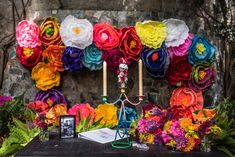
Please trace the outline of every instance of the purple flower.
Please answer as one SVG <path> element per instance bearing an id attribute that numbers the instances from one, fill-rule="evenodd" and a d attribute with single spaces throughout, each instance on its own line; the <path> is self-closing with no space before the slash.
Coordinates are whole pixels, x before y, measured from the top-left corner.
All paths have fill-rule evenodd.
<path id="1" fill-rule="evenodd" d="M 151 121 L 147 121 L 147 128 L 148 132 L 152 133 L 159 127 L 159 123 L 158 125 L 154 120 L 149 120 Z"/>
<path id="2" fill-rule="evenodd" d="M 170 128 L 171 131 L 173 136 L 184 136 L 185 132 L 184 134 L 184 130 L 180 127 L 180 125 L 179 121 L 173 121 L 172 126 Z"/>
<path id="3" fill-rule="evenodd" d="M 170 137 L 166 131 L 163 131 L 162 134 L 162 138 L 164 142 L 165 143 L 169 143 L 171 139 L 170 138 Z"/>
<path id="4" fill-rule="evenodd" d="M 71 72 L 80 71 L 82 68 L 83 51 L 83 50 L 73 47 L 66 47 L 64 51 L 63 50 L 62 59 L 63 65 L 65 70 L 67 70 Z"/>
<path id="5" fill-rule="evenodd" d="M 177 146 L 176 146 L 178 150 L 180 150 L 185 147 L 187 146 L 188 140 L 185 136 L 179 136 L 174 138 L 175 141 Z"/>
<path id="6" fill-rule="evenodd" d="M 5 102 L 12 101 L 12 97 L 8 96 L 0 96 L 0 106 L 3 106 Z"/>

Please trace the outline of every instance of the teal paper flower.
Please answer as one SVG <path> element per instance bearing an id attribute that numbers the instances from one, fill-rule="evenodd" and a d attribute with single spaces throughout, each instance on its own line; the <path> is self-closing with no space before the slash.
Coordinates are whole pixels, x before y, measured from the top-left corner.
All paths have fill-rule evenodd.
<path id="1" fill-rule="evenodd" d="M 84 57 L 82 61 L 83 65 L 89 69 L 92 70 L 98 70 L 102 69 L 102 64 L 103 62 L 102 57 L 102 53 L 96 46 L 92 44 L 93 45 L 91 45 L 86 48 L 85 47 L 84 53 Z"/>

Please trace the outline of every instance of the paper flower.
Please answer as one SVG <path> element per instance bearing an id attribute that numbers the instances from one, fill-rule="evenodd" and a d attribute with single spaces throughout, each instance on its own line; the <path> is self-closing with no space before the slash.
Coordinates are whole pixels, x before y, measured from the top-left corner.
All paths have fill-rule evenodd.
<path id="1" fill-rule="evenodd" d="M 158 77 L 163 78 L 165 74 L 169 64 L 169 58 L 166 51 L 166 47 L 165 46 L 161 47 L 163 48 L 157 49 L 144 48 L 141 54 L 142 59 L 146 67 L 147 72 L 153 77 L 157 78 Z"/>
<path id="2" fill-rule="evenodd" d="M 212 120 L 215 116 L 216 114 L 216 110 L 214 109 L 202 109 L 195 113 L 193 113 L 193 118 L 194 120 L 199 122 L 201 123 Z"/>
<path id="3" fill-rule="evenodd" d="M 117 71 L 119 68 L 119 60 L 124 57 L 122 53 L 118 50 L 116 49 L 112 49 L 114 50 L 104 51 L 103 51 L 102 55 L 102 59 L 107 62 L 107 69 L 111 71 L 117 72 Z"/>
<path id="4" fill-rule="evenodd" d="M 41 112 L 45 112 L 49 109 L 49 105 L 47 103 L 40 101 L 35 101 L 28 103 L 26 106 L 32 110 L 36 111 L 40 113 Z"/>
<path id="5" fill-rule="evenodd" d="M 53 71 L 53 69 L 49 66 L 51 65 L 41 62 L 39 62 L 32 70 L 32 78 L 36 83 L 36 87 L 44 91 L 45 91 L 54 87 L 55 86 L 59 86 L 60 82 L 60 73 L 58 72 Z"/>
<path id="6" fill-rule="evenodd" d="M 67 115 L 67 106 L 64 104 L 56 104 L 54 107 L 50 108 L 50 109 L 46 114 L 46 122 L 51 125 L 59 126 L 60 124 L 60 116 Z"/>
<path id="7" fill-rule="evenodd" d="M 195 90 L 199 90 L 204 91 L 206 90 L 214 83 L 216 75 L 216 71 L 214 66 L 215 65 L 207 62 L 200 62 L 196 64 L 195 64 L 192 69 L 192 72 L 190 76 L 189 83 L 189 87 Z"/>
<path id="8" fill-rule="evenodd" d="M 47 62 L 48 62 L 52 69 L 53 67 L 54 71 L 56 71 L 60 72 L 64 71 L 62 60 L 62 55 L 64 48 L 63 46 L 51 45 L 50 45 L 43 51 L 42 55 L 42 59 Z"/>
<path id="9" fill-rule="evenodd" d="M 102 69 L 103 62 L 102 57 L 102 53 L 96 46 L 92 44 L 93 45 L 88 46 L 84 51 L 84 56 L 82 62 L 84 66 L 91 70 L 98 70 Z"/>
<path id="10" fill-rule="evenodd" d="M 97 121 L 101 119 L 100 124 L 111 127 L 111 128 L 114 127 L 118 124 L 117 111 L 117 107 L 112 104 L 99 104 L 97 108 L 95 110 L 95 121 Z"/>
<path id="11" fill-rule="evenodd" d="M 42 52 L 43 50 L 41 46 L 38 46 L 34 48 L 27 48 L 21 47 L 18 45 L 16 50 L 16 54 L 21 64 L 25 67 L 29 69 L 32 69 L 40 60 L 41 62 L 41 58 Z"/>
<path id="12" fill-rule="evenodd" d="M 162 44 L 166 38 L 167 32 L 165 23 L 161 22 L 151 21 L 145 21 L 143 22 L 137 22 L 135 26 L 136 32 L 140 39 L 142 44 L 150 48 L 152 48 L 156 49 L 161 47 L 162 45 Z"/>
<path id="13" fill-rule="evenodd" d="M 206 61 L 206 62 L 210 62 L 214 56 L 216 51 L 216 49 L 207 39 L 202 36 L 200 36 L 196 35 L 193 39 L 190 47 L 189 54 L 189 61 L 191 64 L 195 64 L 199 62 Z"/>
<path id="14" fill-rule="evenodd" d="M 201 110 L 203 107 L 203 96 L 201 91 L 198 91 L 198 92 L 191 89 L 192 88 L 180 87 L 182 88 L 178 88 L 173 91 L 170 100 L 170 107 L 178 106 L 182 106 L 182 107 L 187 109 L 193 112 L 196 110 Z"/>
<path id="15" fill-rule="evenodd" d="M 50 107 L 55 105 L 58 104 L 64 104 L 66 105 L 67 103 L 65 99 L 65 98 L 61 92 L 55 89 L 49 89 L 51 90 L 43 91 L 39 91 L 36 95 L 34 99 L 34 101 L 41 101 L 48 104 Z"/>
<path id="16" fill-rule="evenodd" d="M 119 44 L 120 49 L 123 53 L 125 57 L 125 59 L 130 60 L 138 61 L 140 57 L 140 54 L 142 50 L 142 45 L 140 40 L 139 37 L 138 37 L 134 27 L 126 27 L 119 30 L 120 34 L 120 46 Z"/>
<path id="17" fill-rule="evenodd" d="M 71 15 L 69 15 L 62 21 L 60 29 L 60 34 L 63 42 L 66 46 L 75 47 L 80 49 L 84 49 L 85 48 L 91 44 L 93 40 L 93 27 L 91 23 L 86 19 L 78 19 Z"/>
<path id="18" fill-rule="evenodd" d="M 189 136 L 187 139 L 188 140 L 187 145 L 187 146 L 183 148 L 181 149 L 185 152 L 189 152 L 192 151 L 195 147 L 196 144 L 195 139 Z"/>
<path id="19" fill-rule="evenodd" d="M 16 39 L 18 43 L 21 47 L 32 48 L 34 48 L 41 45 L 41 43 L 39 39 L 39 28 L 37 24 L 36 24 L 32 21 L 22 20 L 21 23 L 20 21 L 16 27 Z"/>
<path id="20" fill-rule="evenodd" d="M 119 44 L 119 36 L 117 31 L 109 24 L 105 22 L 103 22 L 94 25 L 93 41 L 94 43 L 99 49 L 104 50 L 110 50 L 116 48 Z"/>
<path id="21" fill-rule="evenodd" d="M 178 46 L 172 47 L 168 47 L 167 50 L 170 57 L 171 58 L 173 58 L 175 56 L 183 56 L 188 54 L 189 49 L 192 42 L 193 36 L 192 34 L 189 34 L 187 38 L 184 42 L 184 43 Z"/>
<path id="22" fill-rule="evenodd" d="M 56 19 L 57 18 L 51 17 L 47 17 L 42 23 L 40 27 L 40 38 L 44 46 L 46 47 L 50 45 L 62 45 L 62 41 L 59 33 L 60 26 Z"/>
<path id="23" fill-rule="evenodd" d="M 126 123 L 125 124 L 128 128 L 132 122 L 136 120 L 137 120 L 137 113 L 135 109 L 130 107 L 126 107 L 125 105 L 125 109 Z M 120 118 L 122 123 L 124 120 L 124 116 L 121 116 Z M 118 116 L 119 118 L 120 109 L 118 112 Z"/>
<path id="24" fill-rule="evenodd" d="M 184 43 L 188 36 L 189 30 L 188 26 L 186 25 L 184 21 L 177 19 L 175 19 L 171 18 L 163 21 L 166 25 L 167 30 L 167 34 L 165 42 L 165 45 L 168 47 L 172 47 L 179 46 Z"/>
<path id="25" fill-rule="evenodd" d="M 83 54 L 83 50 L 73 47 L 66 47 L 64 51 L 63 50 L 62 58 L 64 69 L 69 71 L 71 72 L 80 71 L 82 68 L 82 59 L 84 55 Z"/>
<path id="26" fill-rule="evenodd" d="M 184 55 L 186 56 L 177 56 L 172 59 L 170 64 L 168 68 L 167 75 L 167 79 L 170 85 L 181 87 L 182 86 L 188 86 L 188 80 L 189 80 L 192 69 L 192 65 L 188 62 L 188 55 Z"/>
<path id="27" fill-rule="evenodd" d="M 89 117 L 90 115 L 90 119 L 89 123 L 93 122 L 95 115 L 94 108 L 92 107 L 88 104 L 77 104 L 73 106 L 71 106 L 73 107 L 69 109 L 68 112 L 69 115 L 76 115 L 76 124 L 79 124 L 79 120 L 78 115 L 80 115 L 80 118 L 81 120 Z"/>
<path id="28" fill-rule="evenodd" d="M 0 96 L 0 107 L 4 105 L 5 102 L 12 101 L 13 100 L 12 97 L 8 96 Z"/>

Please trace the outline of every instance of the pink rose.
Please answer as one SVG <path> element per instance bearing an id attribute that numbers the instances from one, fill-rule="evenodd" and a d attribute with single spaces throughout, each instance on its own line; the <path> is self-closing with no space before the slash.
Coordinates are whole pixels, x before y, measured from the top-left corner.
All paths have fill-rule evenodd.
<path id="1" fill-rule="evenodd" d="M 40 30 L 38 26 L 38 25 L 33 22 L 25 20 L 22 20 L 16 27 L 16 38 L 18 42 L 18 43 L 21 47 L 34 48 L 41 45 L 41 43 L 39 39 L 39 34 Z"/>

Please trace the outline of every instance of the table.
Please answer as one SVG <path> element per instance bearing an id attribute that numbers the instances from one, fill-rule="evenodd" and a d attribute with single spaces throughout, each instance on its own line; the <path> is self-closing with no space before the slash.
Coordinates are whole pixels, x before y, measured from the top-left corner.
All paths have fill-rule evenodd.
<path id="1" fill-rule="evenodd" d="M 47 157 L 45 156 L 54 157 L 63 157 L 61 156 L 68 157 L 106 157 L 226 157 L 225 155 L 219 152 L 212 151 L 208 153 L 198 152 L 194 151 L 194 152 L 187 153 L 175 151 L 168 150 L 167 148 L 163 146 L 149 145 L 150 149 L 147 151 L 141 151 L 134 147 L 129 149 L 116 149 L 112 148 L 111 144 L 101 144 L 79 138 L 67 139 L 59 139 L 59 135 L 51 135 L 49 141 L 45 142 L 41 142 L 38 137 L 35 137 L 25 148 L 18 152 L 15 156 L 18 157 Z"/>

